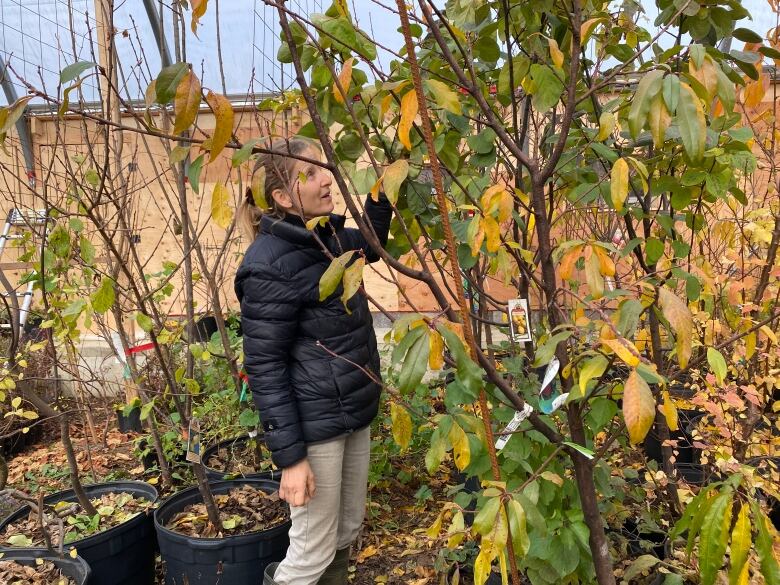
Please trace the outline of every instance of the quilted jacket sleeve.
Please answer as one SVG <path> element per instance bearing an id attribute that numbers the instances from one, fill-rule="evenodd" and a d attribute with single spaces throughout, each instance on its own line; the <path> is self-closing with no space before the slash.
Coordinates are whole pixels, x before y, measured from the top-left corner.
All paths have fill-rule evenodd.
<path id="1" fill-rule="evenodd" d="M 383 248 L 387 244 L 392 214 L 392 208 L 384 193 L 380 193 L 379 202 L 375 202 L 369 197 L 365 205 L 365 217 L 373 227 Z M 346 244 L 345 249 L 363 250 L 368 263 L 379 261 L 379 255 L 371 249 L 368 243 L 358 229 L 349 228 L 344 230 L 345 234 Z"/>
<path id="2" fill-rule="evenodd" d="M 289 467 L 305 457 L 307 453 L 300 425 L 296 400 L 290 386 L 288 367 L 288 359 L 297 334 L 300 294 L 287 277 L 278 270 L 266 264 L 249 264 L 240 268 L 236 277 L 236 290 L 241 306 L 245 366 L 254 400 L 264 427 L 266 444 L 272 454 L 272 460 L 278 468 Z"/>

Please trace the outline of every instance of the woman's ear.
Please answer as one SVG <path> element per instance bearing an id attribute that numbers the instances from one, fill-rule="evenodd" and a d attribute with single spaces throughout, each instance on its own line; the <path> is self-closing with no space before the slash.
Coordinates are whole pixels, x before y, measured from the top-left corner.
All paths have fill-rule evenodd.
<path id="1" fill-rule="evenodd" d="M 286 211 L 287 211 L 293 207 L 292 201 L 290 195 L 286 191 L 277 188 L 272 191 L 271 195 L 277 206 Z"/>

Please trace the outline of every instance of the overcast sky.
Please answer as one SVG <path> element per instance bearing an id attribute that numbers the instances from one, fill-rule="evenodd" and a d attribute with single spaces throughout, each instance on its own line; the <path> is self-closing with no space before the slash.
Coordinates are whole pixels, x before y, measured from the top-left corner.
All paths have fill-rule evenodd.
<path id="1" fill-rule="evenodd" d="M 37 86 L 44 84 L 51 93 L 56 87 L 60 70 L 74 61 L 95 59 L 89 29 L 95 29 L 94 0 L 0 0 L 0 59 L 9 59 L 17 73 Z M 257 0 L 229 0 L 220 3 L 220 26 L 227 91 L 232 94 L 260 93 L 291 86 L 292 70 L 279 65 L 275 58 L 279 43 L 276 11 Z M 116 41 L 122 64 L 124 93 L 139 98 L 150 81 L 160 71 L 160 60 L 141 0 L 116 0 L 115 26 L 128 32 L 128 36 L 118 36 Z M 199 38 L 189 37 L 186 58 L 203 78 L 204 86 L 221 91 L 220 71 L 216 65 L 217 37 L 215 4 L 210 3 L 199 32 Z M 398 50 L 402 45 L 398 17 L 370 0 L 353 0 L 351 4 L 356 20 L 380 44 Z M 744 4 L 754 13 L 754 22 L 745 24 L 763 34 L 776 23 L 766 0 L 745 0 Z M 287 6 L 305 13 L 323 11 L 331 0 L 289 0 Z M 83 86 L 86 100 L 97 99 L 97 92 L 93 80 L 86 80 Z M 385 67 L 392 57 L 379 49 L 379 60 Z M 654 6 L 645 26 L 651 27 L 655 15 Z M 163 17 L 170 30 L 170 13 Z M 72 18 L 68 13 L 68 2 L 73 8 Z M 24 94 L 23 88 L 17 84 L 17 93 Z M 0 91 L 0 103 L 5 103 L 5 96 Z M 392 0 L 380 0 L 394 7 Z M 73 39 L 70 33 L 70 20 L 73 24 Z"/>

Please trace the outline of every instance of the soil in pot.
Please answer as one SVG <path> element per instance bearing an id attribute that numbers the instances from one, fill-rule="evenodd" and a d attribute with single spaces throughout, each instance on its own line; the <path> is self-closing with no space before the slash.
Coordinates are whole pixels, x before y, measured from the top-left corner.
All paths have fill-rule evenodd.
<path id="1" fill-rule="evenodd" d="M 268 530 L 281 525 L 289 520 L 289 512 L 286 503 L 279 498 L 278 492 L 269 493 L 253 485 L 241 485 L 231 489 L 228 493 L 214 496 L 219 510 L 224 530 L 221 534 L 215 531 L 208 520 L 205 505 L 201 502 L 190 504 L 171 518 L 165 527 L 190 537 L 207 538 L 234 536 Z"/>
<path id="2" fill-rule="evenodd" d="M 63 513 L 64 544 L 69 544 L 115 527 L 142 513 L 148 513 L 154 503 L 126 492 L 111 492 L 90 499 L 98 513 L 94 516 L 86 515 L 77 503 L 61 501 L 53 504 L 44 506 L 46 515 L 51 518 Z M 2 536 L 2 544 L 9 546 L 36 547 L 45 546 L 44 536 L 36 515 L 30 514 L 6 526 Z M 61 536 L 56 526 L 49 526 L 53 545 L 57 546 Z"/>
<path id="3" fill-rule="evenodd" d="M 99 512 L 93 518 L 81 513 L 73 489 L 59 492 L 43 498 L 47 510 L 69 511 L 75 507 L 75 514 L 71 514 L 72 521 L 66 521 L 66 551 L 76 548 L 79 554 L 91 567 L 90 585 L 154 585 L 155 544 L 154 526 L 151 516 L 151 511 L 158 494 L 152 485 L 136 481 L 119 481 L 85 486 L 87 497 L 98 505 Z M 10 553 L 17 552 L 13 547 L 9 548 L 8 538 L 14 538 L 13 544 L 28 546 L 28 540 L 42 540 L 42 533 L 36 530 L 24 535 L 22 526 L 29 522 L 30 510 L 26 505 L 0 523 L 0 547 Z M 59 527 L 52 530 L 54 543 L 58 542 Z M 108 500 L 103 497 L 114 494 Z"/>
<path id="4" fill-rule="evenodd" d="M 8 585 L 78 585 L 77 581 L 64 574 L 51 560 L 38 559 L 30 563 L 21 563 L 14 560 L 0 560 L 0 583 Z"/>
<path id="5" fill-rule="evenodd" d="M 278 482 L 256 478 L 242 478 L 234 480 L 211 482 L 211 490 L 217 501 L 226 530 L 220 535 L 216 535 L 206 526 L 207 518 L 198 487 L 191 487 L 175 494 L 160 505 L 155 512 L 154 518 L 161 555 L 165 569 L 165 585 L 258 585 L 265 568 L 269 563 L 283 560 L 289 543 L 288 532 L 290 527 L 287 505 L 278 498 Z M 251 489 L 240 489 L 245 486 Z"/>
<path id="6" fill-rule="evenodd" d="M 282 474 L 271 462 L 270 452 L 265 448 L 261 437 L 251 438 L 247 436 L 242 436 L 235 439 L 223 441 L 207 449 L 204 453 L 203 461 L 209 476 L 213 480 L 229 479 L 240 477 L 257 477 L 278 480 Z"/>

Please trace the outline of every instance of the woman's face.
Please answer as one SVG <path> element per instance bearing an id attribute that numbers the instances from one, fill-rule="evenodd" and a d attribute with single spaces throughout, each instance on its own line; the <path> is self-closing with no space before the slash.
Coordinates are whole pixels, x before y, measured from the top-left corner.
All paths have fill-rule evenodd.
<path id="1" fill-rule="evenodd" d="M 292 183 L 289 194 L 291 207 L 287 211 L 308 219 L 315 217 L 327 215 L 333 211 L 334 205 L 331 193 L 332 176 L 330 172 L 322 167 L 303 161 L 297 161 L 292 176 Z M 312 148 L 305 151 L 304 156 L 312 159 L 321 160 L 321 153 L 317 150 Z"/>

